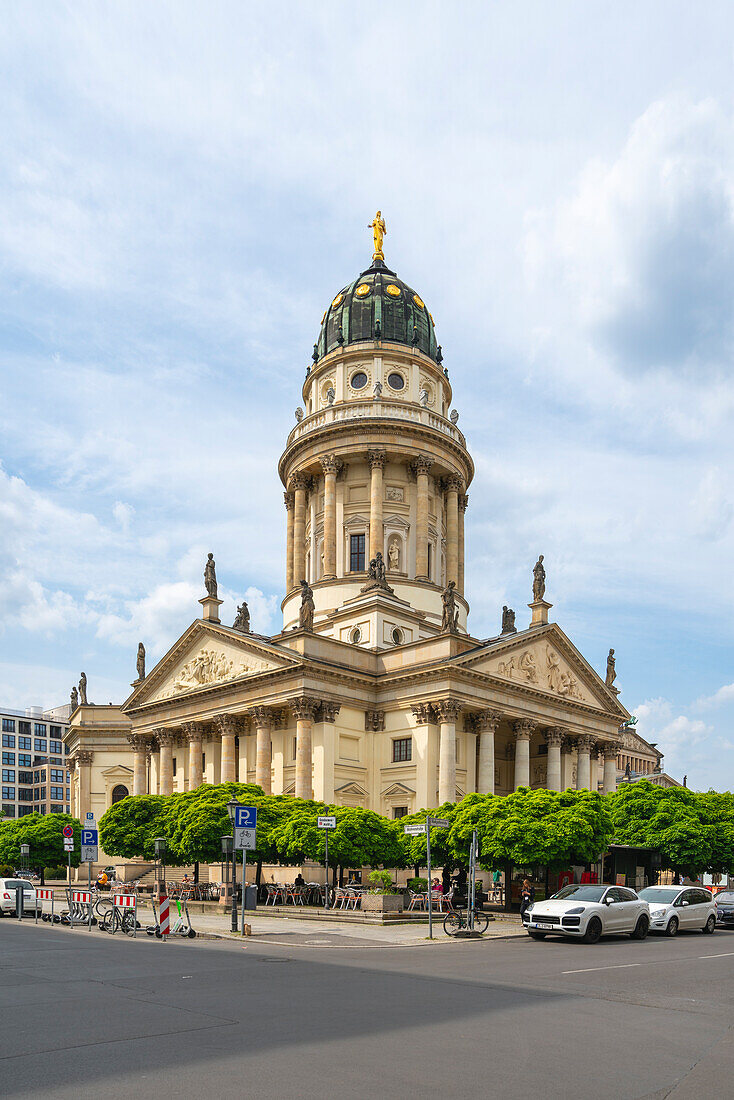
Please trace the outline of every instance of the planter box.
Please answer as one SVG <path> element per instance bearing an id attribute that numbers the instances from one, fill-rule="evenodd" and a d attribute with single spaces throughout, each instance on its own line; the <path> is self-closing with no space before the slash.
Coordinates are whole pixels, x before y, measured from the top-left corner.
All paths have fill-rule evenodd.
<path id="1" fill-rule="evenodd" d="M 361 900 L 361 909 L 365 912 L 398 912 L 402 910 L 403 906 L 403 899 L 401 894 L 391 895 L 384 895 L 364 894 Z"/>

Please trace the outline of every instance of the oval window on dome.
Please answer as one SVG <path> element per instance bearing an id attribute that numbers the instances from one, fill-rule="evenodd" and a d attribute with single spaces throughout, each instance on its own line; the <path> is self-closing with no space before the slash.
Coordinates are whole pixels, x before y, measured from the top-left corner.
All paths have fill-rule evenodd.
<path id="1" fill-rule="evenodd" d="M 389 284 L 386 288 L 387 294 L 394 298 L 399 297 L 401 293 L 400 289 L 397 285 L 393 284 Z"/>
<path id="2" fill-rule="evenodd" d="M 351 387 L 356 390 L 360 390 L 366 386 L 368 381 L 368 378 L 366 373 L 362 371 L 358 371 L 351 377 L 350 382 Z"/>
<path id="3" fill-rule="evenodd" d="M 398 628 L 394 628 L 392 632 L 392 638 L 393 644 L 398 645 L 402 644 L 403 640 L 403 636 L 402 631 Z"/>
<path id="4" fill-rule="evenodd" d="M 424 303 L 420 297 L 416 294 L 413 295 L 413 300 L 415 304 L 419 309 L 423 310 L 425 307 Z"/>
<path id="5" fill-rule="evenodd" d="M 357 627 L 352 630 L 350 637 L 352 644 L 358 644 L 361 640 L 361 630 Z"/>
<path id="6" fill-rule="evenodd" d="M 405 380 L 403 376 L 396 372 L 391 372 L 388 376 L 388 385 L 394 390 L 402 390 L 405 386 Z"/>
<path id="7" fill-rule="evenodd" d="M 339 293 L 334 299 L 331 304 L 333 308 L 337 308 L 342 302 L 344 298 L 343 293 Z"/>
<path id="8" fill-rule="evenodd" d="M 367 284 L 363 283 L 358 286 L 355 291 L 355 296 L 359 298 L 364 298 L 369 294 L 371 287 Z"/>

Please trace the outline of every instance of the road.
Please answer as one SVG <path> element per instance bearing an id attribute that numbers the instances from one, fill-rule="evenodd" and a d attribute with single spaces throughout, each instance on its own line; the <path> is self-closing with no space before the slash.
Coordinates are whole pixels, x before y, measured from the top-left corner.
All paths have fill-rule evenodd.
<path id="1" fill-rule="evenodd" d="M 680 1100 L 730 1094 L 734 1057 L 734 933 L 680 935 L 679 939 L 605 940 L 594 946 L 528 938 L 379 949 L 221 942 L 136 940 L 5 920 L 0 923 L 0 1093 L 5 1096 L 108 1098 L 273 1097 L 291 1100 L 436 1096 L 616 1100 L 641 1097 Z"/>

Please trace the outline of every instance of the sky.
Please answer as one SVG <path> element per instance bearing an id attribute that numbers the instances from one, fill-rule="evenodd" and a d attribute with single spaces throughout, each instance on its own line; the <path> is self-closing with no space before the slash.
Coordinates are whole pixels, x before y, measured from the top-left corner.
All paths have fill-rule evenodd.
<path id="1" fill-rule="evenodd" d="M 379 207 L 387 220 L 386 262 L 420 293 L 435 319 L 461 422 L 477 467 L 467 510 L 467 590 L 474 636 L 497 634 L 503 603 L 528 622 L 532 564 L 544 552 L 553 617 L 603 676 L 609 646 L 615 647 L 621 700 L 639 719 L 638 731 L 665 753 L 665 769 L 697 789 L 734 788 L 734 486 L 734 11 L 728 3 L 385 3 L 115 2 L 0 2 L 0 410 L 0 704 L 14 708 L 61 705 L 84 668 L 94 702 L 122 702 L 130 692 L 138 640 L 146 643 L 149 669 L 200 612 L 203 561 L 215 552 L 225 623 L 246 597 L 256 632 L 277 632 L 284 584 L 285 514 L 277 468 L 325 305 L 371 261 L 371 218 Z"/>

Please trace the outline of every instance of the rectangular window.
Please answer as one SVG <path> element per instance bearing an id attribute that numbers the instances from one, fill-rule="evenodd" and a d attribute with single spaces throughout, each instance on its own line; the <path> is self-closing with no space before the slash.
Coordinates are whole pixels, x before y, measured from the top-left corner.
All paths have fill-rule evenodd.
<path id="1" fill-rule="evenodd" d="M 61 758 L 50 757 L 47 762 L 52 765 L 60 765 L 64 762 Z"/>
<path id="2" fill-rule="evenodd" d="M 34 738 L 34 750 L 37 752 L 41 752 L 45 753 L 47 750 L 47 744 L 46 740 L 38 738 Z"/>
<path id="3" fill-rule="evenodd" d="M 350 572 L 361 572 L 365 570 L 365 534 L 354 534 L 350 536 Z"/>
<path id="4" fill-rule="evenodd" d="M 61 739 L 62 735 L 62 727 L 55 725 L 51 725 L 49 728 L 49 736 L 56 738 Z"/>
<path id="5" fill-rule="evenodd" d="M 427 547 L 427 569 L 428 579 L 431 580 L 432 578 L 432 545 L 429 540 Z"/>
<path id="6" fill-rule="evenodd" d="M 45 738 L 47 733 L 47 729 L 45 724 L 39 723 L 34 723 L 34 732 L 36 736 Z"/>
<path id="7" fill-rule="evenodd" d="M 15 733 L 15 719 L 2 718 L 2 731 L 4 732 Z"/>
<path id="8" fill-rule="evenodd" d="M 18 729 L 20 734 L 31 735 L 31 723 L 28 721 L 24 721 L 20 720 L 18 724 Z"/>
<path id="9" fill-rule="evenodd" d="M 18 747 L 21 749 L 30 751 L 32 747 L 31 738 L 24 736 L 20 736 L 18 742 Z"/>
<path id="10" fill-rule="evenodd" d="M 18 817 L 25 816 L 34 812 L 33 807 L 18 807 Z"/>
<path id="11" fill-rule="evenodd" d="M 392 762 L 406 762 L 412 760 L 412 737 L 396 739 L 392 741 Z"/>
<path id="12" fill-rule="evenodd" d="M 172 776 L 175 777 L 177 773 L 177 764 L 176 757 L 172 757 Z"/>
<path id="13" fill-rule="evenodd" d="M 64 792 L 63 787 L 50 786 L 50 797 L 52 800 L 63 801 L 64 796 Z"/>
<path id="14" fill-rule="evenodd" d="M 206 754 L 202 752 L 202 772 L 204 772 L 206 768 Z"/>
<path id="15" fill-rule="evenodd" d="M 16 779 L 15 773 L 15 769 L 2 769 L 2 783 L 15 783 Z"/>
<path id="16" fill-rule="evenodd" d="M 18 753 L 18 762 L 19 766 L 24 767 L 30 767 L 32 762 L 31 754 L 22 753 Z M 22 780 L 28 782 L 32 782 L 32 778 L 31 780 Z"/>
<path id="17" fill-rule="evenodd" d="M 15 753 L 7 752 L 2 752 L 2 765 L 5 766 L 9 765 L 14 766 L 15 764 Z"/>
<path id="18" fill-rule="evenodd" d="M 393 819 L 399 819 L 407 816 L 408 812 L 408 807 L 401 806 L 399 807 L 393 807 Z"/>
<path id="19" fill-rule="evenodd" d="M 50 772 L 50 778 L 51 782 L 62 783 L 64 782 L 64 774 L 63 770 L 51 769 Z"/>
<path id="20" fill-rule="evenodd" d="M 18 782 L 22 784 L 32 784 L 34 780 L 33 779 L 33 772 L 19 771 L 18 778 Z M 22 763 L 21 759 L 18 761 Z"/>
<path id="21" fill-rule="evenodd" d="M 56 754 L 62 754 L 63 750 L 62 741 L 52 740 L 49 743 L 49 752 Z"/>
<path id="22" fill-rule="evenodd" d="M 41 787 L 39 793 L 41 802 L 46 800 L 46 789 L 45 787 Z"/>
<path id="23" fill-rule="evenodd" d="M 63 813 L 63 805 L 61 804 L 56 805 L 52 804 L 50 808 L 50 813 Z"/>
<path id="24" fill-rule="evenodd" d="M 2 736 L 2 747 L 11 748 L 15 748 L 15 736 L 4 734 Z"/>
<path id="25" fill-rule="evenodd" d="M 2 804 L 2 812 L 3 816 L 15 818 L 16 814 L 16 809 L 15 805 L 11 804 Z"/>
<path id="26" fill-rule="evenodd" d="M 2 787 L 2 800 L 15 800 L 15 789 L 12 787 Z"/>
<path id="27" fill-rule="evenodd" d="M 295 736 L 292 740 L 292 759 L 295 760 L 297 759 L 297 739 Z"/>

